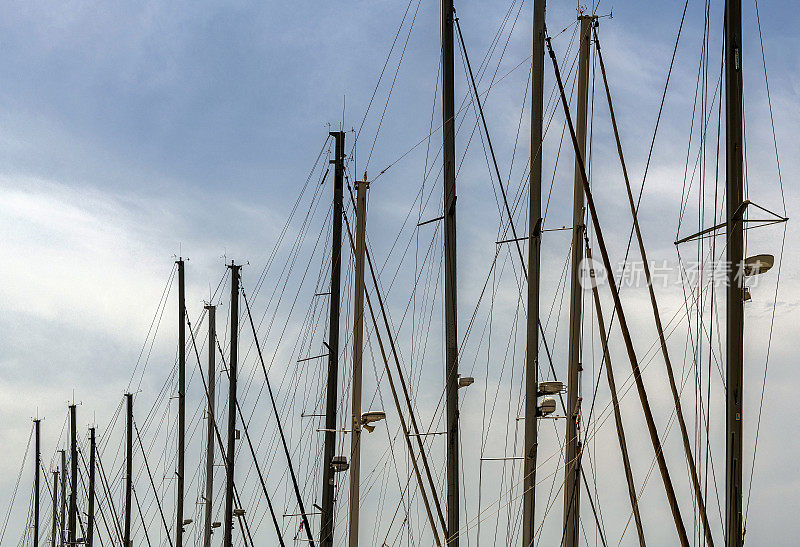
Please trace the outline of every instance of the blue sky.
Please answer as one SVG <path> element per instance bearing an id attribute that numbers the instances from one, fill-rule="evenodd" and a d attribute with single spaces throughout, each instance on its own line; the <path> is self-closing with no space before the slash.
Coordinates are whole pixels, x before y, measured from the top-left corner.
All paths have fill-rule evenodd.
<path id="1" fill-rule="evenodd" d="M 429 133 L 439 59 L 439 4 L 379 1 L 285 3 L 232 1 L 52 2 L 11 0 L 0 9 L 0 261 L 0 414 L 5 425 L 0 433 L 0 510 L 6 511 L 34 414 L 44 415 L 46 466 L 70 399 L 82 400 L 81 423 L 107 424 L 126 387 L 175 254 L 189 255 L 189 311 L 195 315 L 222 272 L 223 256 L 251 263 L 254 273 L 264 265 L 330 127 L 359 128 L 400 21 L 407 16 L 366 121 L 357 151 L 358 175 L 366 167 L 371 178 L 391 164 L 371 190 L 370 240 L 376 257 L 383 261 L 420 185 L 425 161 L 424 144 L 398 163 L 392 163 Z M 800 487 L 791 456 L 800 450 L 794 434 L 794 391 L 799 381 L 791 342 L 800 332 L 794 320 L 800 265 L 795 253 L 796 230 L 790 222 L 767 387 L 767 397 L 748 540 L 752 545 L 791 545 L 798 529 L 791 517 Z M 683 4 L 627 2 L 600 3 L 601 38 L 632 178 L 639 184 Z M 651 258 L 675 260 L 674 242 L 702 31 L 702 3 L 691 1 L 642 205 L 643 226 Z M 799 17 L 792 2 L 762 2 L 759 7 L 788 214 L 796 210 L 799 147 L 800 58 L 795 51 Z M 468 322 L 493 252 L 499 216 L 477 132 L 459 177 L 461 329 Z M 526 82 L 530 39 L 530 2 L 525 2 L 497 74 L 507 75 L 489 94 L 485 109 L 501 168 L 514 189 L 523 177 L 528 145 L 524 123 L 513 167 L 511 163 Z M 749 186 L 752 200 L 782 211 L 753 2 L 744 2 Z M 622 189 L 602 95 L 598 91 L 594 165 L 600 210 L 613 256 L 622 259 L 630 219 L 617 212 Z M 511 2 L 456 3 L 474 69 L 487 49 Z M 774 277 L 752 307 L 752 392 L 760 389 Z M 174 352 L 171 322 L 157 342 L 141 396 L 143 408 L 163 383 Z M 669 544 L 672 531 L 660 516 L 666 506 L 655 476 L 646 489 L 652 543 Z M 552 205 L 552 226 L 570 223 L 570 168 L 559 168 Z M 30 471 L 26 468 L 5 542 L 16 542 L 22 534 Z M 720 44 L 721 2 L 711 2 L 711 86 L 715 86 Z M 574 22 L 575 4 L 550 2 L 547 21 L 552 35 Z M 512 327 L 516 289 L 508 276 L 498 296 L 509 316 L 497 319 L 499 330 Z M 644 331 L 651 328 L 644 294 L 631 294 L 632 322 Z M 778 255 L 781 230 L 752 234 L 751 246 Z M 631 394 L 631 439 L 649 455 L 649 445 Z M 405 269 L 390 302 L 399 318 L 411 286 Z M 480 404 L 467 402 L 465 432 L 480 431 Z M 567 239 L 555 234 L 544 260 L 562 261 Z M 683 294 L 677 289 L 664 293 L 664 310 L 680 309 Z M 468 109 L 464 132 L 459 132 L 458 155 L 466 148 L 475 113 Z M 661 424 L 669 420 L 670 400 L 655 394 Z M 456 59 L 457 102 L 467 93 L 466 79 Z M 599 469 L 622 480 L 616 460 L 600 459 Z M 394 86 L 391 82 L 417 5 L 416 18 Z M 493 370 L 481 380 L 494 387 L 510 380 Z M 436 351 L 424 379 L 440 382 Z M 610 513 L 626 511 L 625 498 L 609 496 Z M 676 476 L 683 470 L 680 451 L 668 452 Z M 550 173 L 558 139 L 550 139 L 545 170 Z M 553 40 L 561 55 L 569 41 L 570 30 Z M 420 406 L 435 405 L 438 389 L 430 388 Z M 422 212 L 435 217 L 439 192 Z M 625 526 L 608 516 L 615 539 Z M 378 133 L 379 120 L 391 88 L 391 97 Z M 656 392 L 664 375 L 649 377 Z M 431 136 L 433 156 L 441 134 Z M 617 370 L 628 366 L 619 351 Z M 604 439 L 614 441 L 609 424 Z M 556 285 L 545 285 L 552 299 Z M 633 544 L 629 530 L 622 543 Z"/>

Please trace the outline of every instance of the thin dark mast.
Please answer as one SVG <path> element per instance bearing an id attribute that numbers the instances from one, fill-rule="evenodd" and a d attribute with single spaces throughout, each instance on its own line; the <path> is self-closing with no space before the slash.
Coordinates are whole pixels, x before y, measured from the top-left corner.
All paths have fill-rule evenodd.
<path id="1" fill-rule="evenodd" d="M 642 378 L 632 339 L 622 305 L 616 281 L 612 274 L 607 277 L 632 370 L 653 447 L 681 545 L 688 547 L 689 543 L 688 538 L 664 456 Z M 557 60 L 548 36 L 546 40 L 549 55 L 551 59 L 564 113 L 577 159 L 589 211 L 604 266 L 607 272 L 613 272 L 612 267 L 600 225 L 576 135 Z"/>
<path id="2" fill-rule="evenodd" d="M 144 467 L 149 479 L 153 492 L 157 492 L 157 490 L 149 464 L 146 455 L 138 428 L 134 423 L 134 430 L 136 434 L 136 438 L 143 458 Z M 166 537 L 169 543 L 170 547 L 173 547 L 170 531 L 164 514 L 162 505 L 160 500 L 156 496 L 156 502 L 164 529 L 166 532 Z"/>
<path id="3" fill-rule="evenodd" d="M 59 471 L 57 469 L 53 471 L 53 496 L 52 519 L 51 542 L 51 547 L 55 547 L 57 534 L 58 498 Z"/>
<path id="4" fill-rule="evenodd" d="M 40 496 L 40 467 L 41 455 L 40 432 L 40 419 L 34 419 L 35 437 L 35 459 L 34 482 L 34 527 L 33 546 L 38 547 L 39 539 Z"/>
<path id="5" fill-rule="evenodd" d="M 68 544 L 73 547 L 76 541 L 77 525 L 77 444 L 76 421 L 76 404 L 69 405 L 70 419 L 70 486 L 69 509 L 68 532 Z"/>
<path id="6" fill-rule="evenodd" d="M 710 547 L 714 545 L 704 500 L 695 465 L 695 460 L 692 454 L 690 441 L 680 401 L 680 396 L 667 346 L 666 337 L 662 323 L 651 275 L 649 261 L 646 254 L 638 218 L 637 210 L 632 191 L 622 150 L 620 137 L 613 106 L 603 58 L 597 35 L 597 25 L 594 25 L 594 38 L 597 56 L 601 70 L 613 130 L 633 220 L 634 229 L 642 260 L 642 269 L 647 283 L 656 326 L 676 411 L 676 415 L 683 441 L 684 452 L 689 470 L 706 539 Z M 640 530 L 640 538 L 644 537 Z"/>
<path id="7" fill-rule="evenodd" d="M 446 446 L 447 516 L 447 544 L 455 547 L 459 544 L 458 533 L 460 524 L 459 505 L 459 468 L 458 411 L 458 375 L 456 261 L 456 225 L 455 136 L 454 77 L 454 13 L 453 0 L 442 0 L 442 56 L 443 130 L 444 216 L 444 251 L 445 275 L 444 288 L 445 342 L 445 387 L 447 440 Z"/>
<path id="8" fill-rule="evenodd" d="M 535 493 L 538 438 L 538 356 L 539 338 L 538 334 L 540 287 L 541 216 L 542 147 L 543 115 L 545 13 L 546 0 L 533 0 L 533 22 L 532 67 L 530 177 L 529 208 L 529 237 L 527 315 L 526 384 L 523 499 L 522 545 L 526 547 L 532 545 L 535 537 Z"/>
<path id="9" fill-rule="evenodd" d="M 96 461 L 102 495 L 103 494 L 107 500 L 111 500 L 111 490 L 108 479 L 103 466 L 102 459 L 99 453 L 96 453 Z M 112 502 L 107 503 L 107 508 L 110 509 L 109 519 L 112 525 L 111 528 L 115 533 L 121 544 L 122 543 L 123 533 L 116 505 Z M 105 520 L 105 514 L 102 510 L 100 515 L 103 515 Z M 106 521 L 106 530 L 109 531 L 108 524 Z"/>
<path id="10" fill-rule="evenodd" d="M 263 475 L 250 437 L 248 427 L 240 406 L 237 400 L 237 414 L 242 422 L 246 440 L 252 456 L 257 474 L 260 482 L 275 529 L 281 547 L 285 546 L 284 542 L 271 499 L 267 490 Z M 211 422 L 212 426 L 212 431 L 217 441 L 222 459 L 227 462 L 225 454 L 225 448 L 222 442 L 218 424 L 214 418 Z M 216 346 L 222 359 L 223 370 L 225 370 L 225 365 L 224 354 L 218 340 L 215 335 Z M 188 328 L 192 338 L 192 344 L 198 359 L 198 368 L 199 366 L 199 355 L 197 351 L 194 334 L 191 329 L 191 323 Z M 201 369 L 201 378 L 207 398 L 209 398 L 209 392 L 207 383 Z M 246 521 L 243 516 L 238 520 L 245 525 L 245 530 L 249 538 L 249 532 Z M 234 483 L 234 492 L 237 502 L 241 507 L 241 502 Z"/>
<path id="11" fill-rule="evenodd" d="M 138 511 L 144 532 L 146 542 L 148 547 L 152 547 L 147 529 L 147 525 L 145 521 L 140 502 L 137 494 L 134 487 L 133 492 L 134 500 L 137 507 L 137 511 Z"/>
<path id="12" fill-rule="evenodd" d="M 132 484 L 132 469 L 133 447 L 132 437 L 133 423 L 133 394 L 128 393 L 125 395 L 127 409 L 126 432 L 126 457 L 125 496 L 124 521 L 124 535 L 123 537 L 124 547 L 131 547 L 131 506 Z"/>
<path id="13" fill-rule="evenodd" d="M 742 264 L 744 243 L 743 216 L 743 135 L 741 51 L 742 41 L 741 0 L 727 0 L 725 15 L 725 72 L 726 110 L 727 238 L 728 284 L 727 288 L 726 385 L 726 547 L 740 547 L 743 543 L 742 502 L 742 445 L 743 345 L 744 325 Z"/>
<path id="14" fill-rule="evenodd" d="M 86 543 L 87 547 L 92 547 L 93 542 L 95 519 L 94 513 L 95 511 L 95 468 L 96 450 L 95 429 L 93 426 L 89 431 L 90 452 L 89 457 L 89 474 L 88 505 L 87 528 Z"/>
<path id="15" fill-rule="evenodd" d="M 207 431 L 205 502 L 204 537 L 204 547 L 210 547 L 212 531 L 213 487 L 214 454 L 215 400 L 215 380 L 216 376 L 215 367 L 215 343 L 216 337 L 215 318 L 216 306 L 210 304 L 205 306 L 208 313 L 208 384 Z"/>
<path id="16" fill-rule="evenodd" d="M 226 456 L 227 460 L 226 473 L 225 516 L 223 546 L 232 547 L 233 509 L 235 446 L 236 411 L 237 368 L 238 364 L 238 321 L 239 313 L 238 309 L 240 273 L 241 265 L 234 265 L 233 260 L 229 266 L 231 273 L 231 298 L 230 321 L 231 336 L 230 347 L 230 356 L 228 365 L 229 373 L 228 432 Z"/>
<path id="17" fill-rule="evenodd" d="M 184 492 L 185 446 L 185 411 L 186 351 L 185 328 L 186 313 L 185 304 L 185 273 L 184 268 L 185 264 L 184 259 L 180 258 L 176 261 L 178 269 L 178 411 L 177 482 L 176 517 L 176 547 L 182 547 L 183 536 Z"/>
<path id="18" fill-rule="evenodd" d="M 701 487 L 697 475 L 697 471 L 688 432 L 681 405 L 679 392 L 667 346 L 667 339 L 658 309 L 658 304 L 650 270 L 650 262 L 645 251 L 641 228 L 639 226 L 639 218 L 628 175 L 628 169 L 625 164 L 625 158 L 622 152 L 622 144 L 611 98 L 603 55 L 597 35 L 597 25 L 594 25 L 594 41 L 606 95 L 611 122 L 623 177 L 633 220 L 634 231 L 642 260 L 642 268 L 650 297 L 650 301 L 661 347 L 661 351 L 667 371 L 667 375 L 677 418 L 683 440 L 683 451 L 686 458 L 686 464 L 689 469 L 699 512 L 708 545 L 713 547 L 714 543 Z"/>
<path id="19" fill-rule="evenodd" d="M 356 214 L 355 276 L 354 281 L 353 361 L 351 424 L 352 431 L 351 442 L 349 517 L 349 547 L 357 547 L 359 542 L 360 474 L 360 465 L 362 422 L 362 365 L 363 349 L 364 275 L 365 239 L 367 204 L 367 192 L 369 185 L 365 175 L 365 181 L 356 181 L 357 204 Z"/>
<path id="20" fill-rule="evenodd" d="M 323 476 L 320 543 L 324 547 L 331 547 L 333 543 L 334 497 L 334 471 L 331 465 L 336 449 L 336 410 L 338 402 L 338 369 L 341 261 L 344 170 L 344 160 L 345 132 L 330 132 L 335 139 L 334 174 L 332 231 L 331 277 L 329 311 L 328 364 L 323 464 Z M 305 514 L 301 518 L 308 518 Z"/>
<path id="21" fill-rule="evenodd" d="M 431 492 L 443 530 L 446 525 L 440 505 L 432 476 L 428 465 L 423 443 L 421 439 L 403 375 L 399 366 L 395 343 L 392 336 L 369 251 L 365 247 L 365 255 L 381 314 L 387 329 L 390 349 L 398 367 L 398 375 L 414 430 L 414 435 L 417 439 L 419 447 L 419 458 L 412 457 L 411 462 L 420 491 L 434 538 L 434 542 L 438 547 L 442 544 L 439 536 L 429 500 L 419 468 L 418 459 L 423 461 Z M 397 411 L 406 444 L 410 455 L 414 453 L 410 440 L 410 433 L 400 406 L 400 402 L 391 371 L 389 367 L 386 349 L 381 336 L 369 293 L 365 290 L 364 294 L 366 301 L 375 330 L 376 337 Z M 345 219 L 351 251 L 356 252 L 355 241 L 346 217 Z M 355 203 L 351 192 L 351 202 Z"/>
<path id="22" fill-rule="evenodd" d="M 645 539 L 639 510 L 637 493 L 631 468 L 630 461 L 618 399 L 616 386 L 608 344 L 606 327 L 602 310 L 597 283 L 591 282 L 592 294 L 596 312 L 597 321 L 606 368 L 606 374 L 612 401 L 616 428 L 630 500 L 640 547 L 645 547 Z M 592 255 L 591 250 L 586 239 L 586 256 L 591 265 Z M 595 272 L 593 268 L 589 273 L 593 281 Z"/>
<path id="23" fill-rule="evenodd" d="M 289 473 L 302 519 L 301 524 L 306 533 L 306 539 L 311 547 L 315 547 L 314 538 L 307 517 L 308 514 L 305 508 L 293 464 L 292 463 L 291 455 L 281 422 L 280 415 L 269 379 L 260 344 L 258 341 L 258 335 L 246 295 L 242 289 L 242 295 L 246 308 L 247 317 L 249 321 L 254 338 L 254 342 L 258 355 L 260 364 L 265 377 L 266 386 L 273 412 L 276 417 L 276 423 L 278 431 L 287 461 Z M 245 425 L 245 433 L 247 429 Z M 249 437 L 246 432 L 246 437 Z"/>
<path id="24" fill-rule="evenodd" d="M 60 533 L 60 543 L 61 547 L 64 547 L 66 539 L 66 509 L 67 491 L 66 450 L 60 450 L 61 458 L 61 492 L 60 515 L 60 525 L 59 529 Z"/>
<path id="25" fill-rule="evenodd" d="M 575 124 L 580 157 L 575 159 L 574 179 L 573 214 L 569 335 L 565 452 L 564 513 L 564 547 L 577 547 L 580 530 L 580 485 L 579 474 L 581 450 L 578 427 L 581 417 L 580 403 L 582 311 L 583 294 L 581 284 L 581 275 L 583 256 L 583 241 L 585 230 L 585 215 L 584 194 L 579 163 L 580 158 L 585 158 L 588 103 L 588 82 L 591 27 L 594 17 L 585 15 L 578 16 L 580 24 L 580 34 L 578 67 L 577 108 Z"/>

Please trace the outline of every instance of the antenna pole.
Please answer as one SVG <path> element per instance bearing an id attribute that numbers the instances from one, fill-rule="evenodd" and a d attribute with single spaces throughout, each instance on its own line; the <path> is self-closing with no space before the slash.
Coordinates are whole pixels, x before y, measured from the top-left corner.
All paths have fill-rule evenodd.
<path id="1" fill-rule="evenodd" d="M 581 416 L 580 380 L 582 367 L 581 363 L 582 299 L 581 275 L 583 256 L 583 240 L 585 229 L 585 212 L 583 184 L 577 158 L 575 163 L 574 184 L 570 311 L 567 392 L 567 404 L 564 500 L 564 547 L 576 547 L 578 543 L 580 515 L 580 484 L 579 475 L 581 446 L 579 429 Z M 580 158 L 585 158 L 586 142 L 589 61 L 591 28 L 594 16 L 579 15 L 580 35 L 578 69 L 577 110 L 575 126 Z"/>
<path id="2" fill-rule="evenodd" d="M 128 393 L 125 395 L 127 409 L 126 432 L 126 459 L 125 498 L 124 529 L 124 543 L 123 547 L 131 547 L 131 506 L 132 484 L 132 469 L 133 447 L 132 437 L 133 423 L 133 394 Z"/>
<path id="3" fill-rule="evenodd" d="M 457 335 L 457 268 L 456 239 L 455 120 L 454 91 L 454 11 L 453 0 L 442 0 L 442 52 L 443 134 L 444 228 L 445 232 L 444 243 L 445 280 L 444 284 L 445 344 L 445 387 L 447 440 L 446 445 L 447 518 L 446 542 L 449 546 L 458 547 L 458 533 L 460 525 L 459 510 L 459 474 L 458 405 L 458 358 Z"/>
<path id="4" fill-rule="evenodd" d="M 60 524 L 59 528 L 60 536 L 60 546 L 64 547 L 66 538 L 66 504 L 67 496 L 66 481 L 67 477 L 66 464 L 66 451 L 62 449 L 59 451 L 61 455 L 61 491 L 60 514 Z"/>
<path id="5" fill-rule="evenodd" d="M 185 261 L 180 257 L 176 262 L 178 269 L 178 412 L 177 481 L 176 516 L 176 547 L 182 547 L 183 536 L 184 492 L 185 446 L 185 393 L 186 371 L 186 354 L 185 325 L 186 319 L 185 296 Z"/>
<path id="6" fill-rule="evenodd" d="M 353 355 L 352 416 L 351 456 L 350 466 L 349 547 L 358 547 L 360 471 L 360 445 L 362 429 L 362 367 L 363 343 L 364 281 L 365 236 L 367 207 L 367 193 L 369 186 L 365 173 L 365 181 L 356 181 L 357 206 L 356 211 L 356 230 L 354 298 Z"/>
<path id="7" fill-rule="evenodd" d="M 206 465 L 205 504 L 204 547 L 210 547 L 212 531 L 213 487 L 214 454 L 215 398 L 215 342 L 216 338 L 215 317 L 216 307 L 210 304 L 205 306 L 208 314 L 208 383 L 207 432 Z"/>
<path id="8" fill-rule="evenodd" d="M 76 404 L 69 405 L 70 419 L 70 487 L 68 529 L 68 543 L 70 547 L 74 546 L 76 541 L 77 515 L 77 462 L 78 458 L 77 453 L 76 416 Z"/>
<path id="9" fill-rule="evenodd" d="M 228 366 L 229 370 L 228 434 L 226 456 L 227 460 L 226 473 L 225 517 L 223 547 L 232 547 L 234 476 L 236 420 L 236 412 L 237 406 L 236 402 L 238 351 L 238 323 L 239 313 L 238 309 L 240 273 L 241 266 L 232 263 L 228 266 L 231 270 L 231 296 L 230 319 L 231 330 L 230 355 Z"/>
<path id="10" fill-rule="evenodd" d="M 331 465 L 336 449 L 336 418 L 338 379 L 339 329 L 341 262 L 344 173 L 344 160 L 345 132 L 330 132 L 335 139 L 334 171 L 331 277 L 329 311 L 328 364 L 323 464 L 323 475 L 320 542 L 323 547 L 333 547 L 334 493 L 334 471 Z M 305 514 L 301 518 L 308 518 Z"/>
<path id="11" fill-rule="evenodd" d="M 531 141 L 530 164 L 528 282 L 527 305 L 528 314 L 526 323 L 527 335 L 526 368 L 525 437 L 524 443 L 523 520 L 522 540 L 525 547 L 533 545 L 535 534 L 535 494 L 538 433 L 537 411 L 538 407 L 538 338 L 540 283 L 541 220 L 541 204 L 544 65 L 545 12 L 546 0 L 534 0 L 533 5 L 532 85 L 531 106 Z"/>
<path id="12" fill-rule="evenodd" d="M 94 513 L 95 511 L 95 466 L 96 452 L 95 429 L 93 426 L 89 431 L 90 452 L 89 457 L 89 480 L 88 503 L 87 529 L 86 542 L 87 547 L 92 547 L 93 542 L 95 519 Z"/>
<path id="13" fill-rule="evenodd" d="M 725 18 L 726 158 L 727 188 L 727 258 L 728 262 L 726 360 L 726 513 L 725 530 L 727 547 L 740 547 L 743 543 L 742 500 L 742 468 L 743 448 L 742 444 L 743 346 L 744 324 L 742 265 L 743 261 L 744 233 L 742 220 L 743 184 L 743 136 L 741 51 L 742 41 L 741 0 L 727 0 Z"/>
<path id="14" fill-rule="evenodd" d="M 39 527 L 40 505 L 40 466 L 41 456 L 40 433 L 40 419 L 34 419 L 35 437 L 35 459 L 34 482 L 34 527 L 33 546 L 38 547 L 39 539 Z"/>

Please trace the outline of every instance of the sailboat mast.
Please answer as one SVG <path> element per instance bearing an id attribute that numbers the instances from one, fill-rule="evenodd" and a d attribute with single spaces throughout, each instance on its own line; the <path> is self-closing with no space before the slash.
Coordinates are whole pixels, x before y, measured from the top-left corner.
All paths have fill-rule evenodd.
<path id="1" fill-rule="evenodd" d="M 86 543 L 87 547 L 92 547 L 93 541 L 95 522 L 95 468 L 96 450 L 95 429 L 93 426 L 89 431 L 90 452 L 89 457 L 89 475 L 88 498 L 88 509 L 87 522 Z"/>
<path id="2" fill-rule="evenodd" d="M 56 547 L 57 525 L 58 491 L 59 475 L 58 468 L 53 471 L 53 495 L 52 518 L 51 541 L 50 540 L 51 547 Z"/>
<path id="3" fill-rule="evenodd" d="M 445 279 L 444 284 L 445 346 L 445 375 L 446 431 L 447 533 L 447 544 L 458 547 L 459 515 L 458 371 L 457 324 L 456 226 L 455 135 L 454 80 L 454 35 L 453 31 L 454 13 L 453 0 L 442 0 L 442 65 L 443 125 L 444 247 Z"/>
<path id="4" fill-rule="evenodd" d="M 666 493 L 681 544 L 688 547 L 689 543 L 685 527 L 683 523 L 675 493 L 666 463 L 650 406 L 641 376 L 641 372 L 630 332 L 614 276 L 609 274 L 607 277 L 633 374 L 649 433 L 656 455 L 656 459 L 664 484 Z M 597 242 L 606 272 L 613 272 L 612 267 L 601 229 L 577 138 L 555 53 L 554 53 L 549 36 L 546 40 L 549 54 L 551 59 L 566 120 L 584 186 L 584 190 Z"/>
<path id="5" fill-rule="evenodd" d="M 35 452 L 34 489 L 34 527 L 33 546 L 38 547 L 39 537 L 40 496 L 40 466 L 41 456 L 40 433 L 40 419 L 34 419 L 35 439 Z"/>
<path id="6" fill-rule="evenodd" d="M 331 278 L 329 308 L 328 364 L 323 463 L 323 475 L 320 542 L 323 547 L 333 547 L 334 489 L 335 478 L 332 463 L 336 448 L 336 411 L 338 400 L 339 311 L 340 307 L 342 228 L 344 175 L 344 159 L 345 133 L 341 131 L 329 133 L 335 138 L 334 172 L 332 232 Z M 300 517 L 306 520 L 307 514 Z"/>
<path id="7" fill-rule="evenodd" d="M 642 268 L 648 288 L 654 319 L 674 403 L 677 420 L 683 441 L 684 453 L 692 482 L 697 505 L 708 545 L 713 547 L 713 539 L 706 509 L 706 505 L 696 469 L 695 459 L 692 454 L 691 443 L 686 425 L 674 372 L 667 345 L 667 340 L 661 319 L 649 265 L 638 218 L 637 207 L 632 191 L 624 158 L 620 137 L 613 106 L 603 58 L 597 34 L 597 24 L 593 30 L 595 46 L 606 95 L 610 117 L 627 192 L 628 199 L 633 219 L 633 226 L 641 256 Z M 640 538 L 644 537 L 639 526 Z M 637 526 L 641 523 L 637 519 Z"/>
<path id="8" fill-rule="evenodd" d="M 176 547 L 182 547 L 183 535 L 184 494 L 185 441 L 185 392 L 186 372 L 185 307 L 185 261 L 180 257 L 176 262 L 178 269 L 178 416 L 177 475 L 176 514 Z"/>
<path id="9" fill-rule="evenodd" d="M 365 240 L 368 182 L 365 175 L 365 181 L 356 181 L 356 236 L 355 259 L 354 300 L 353 353 L 353 370 L 351 424 L 352 429 L 350 469 L 349 547 L 358 547 L 360 487 L 360 462 L 362 423 L 362 371 L 363 337 L 364 287 L 364 261 L 366 244 Z"/>
<path id="10" fill-rule="evenodd" d="M 60 546 L 64 547 L 66 538 L 66 502 L 67 498 L 66 491 L 66 481 L 67 477 L 66 464 L 66 451 L 62 449 L 59 451 L 61 456 L 61 493 L 59 530 L 60 534 Z"/>
<path id="11" fill-rule="evenodd" d="M 728 263 L 726 362 L 726 514 L 725 528 L 727 547 L 740 547 L 743 543 L 742 502 L 742 487 L 743 345 L 744 323 L 742 266 L 744 245 L 743 214 L 743 138 L 741 50 L 742 42 L 741 0 L 727 0 L 725 18 L 726 151 L 727 258 Z"/>
<path id="12" fill-rule="evenodd" d="M 526 362 L 526 384 L 523 501 L 523 513 L 522 544 L 527 547 L 533 544 L 535 535 L 535 493 L 538 438 L 538 370 L 540 275 L 541 229 L 541 204 L 543 120 L 543 99 L 545 16 L 546 0 L 533 0 L 532 84 L 531 109 L 530 187 L 529 196 L 529 240 L 527 306 L 528 313 L 526 325 L 527 339 Z"/>
<path id="13" fill-rule="evenodd" d="M 583 239 L 585 231 L 585 209 L 583 183 L 577 157 L 575 163 L 574 184 L 570 303 L 567 396 L 564 501 L 564 539 L 563 543 L 565 547 L 576 547 L 578 543 L 580 516 L 580 468 L 581 446 L 578 427 L 581 417 L 580 402 L 582 311 L 582 299 L 581 275 L 583 256 Z M 594 17 L 586 15 L 579 15 L 580 35 L 578 68 L 577 109 L 575 126 L 580 158 L 585 158 L 588 102 L 588 80 L 591 28 Z"/>
<path id="14" fill-rule="evenodd" d="M 77 513 L 77 452 L 76 419 L 76 404 L 69 405 L 70 421 L 70 487 L 68 529 L 68 542 L 70 546 L 74 546 L 76 541 Z"/>
<path id="15" fill-rule="evenodd" d="M 225 517 L 223 547 L 232 547 L 234 477 L 236 413 L 237 405 L 236 399 L 237 393 L 238 335 L 239 330 L 238 323 L 239 314 L 238 309 L 239 300 L 240 266 L 232 262 L 229 266 L 231 273 L 231 292 L 230 329 L 231 335 L 229 364 L 228 362 L 229 377 L 228 427 L 226 456 L 227 460 L 226 473 Z"/>
<path id="16" fill-rule="evenodd" d="M 128 392 L 125 396 L 127 409 L 126 432 L 126 458 L 125 463 L 126 467 L 125 480 L 124 536 L 123 547 L 131 547 L 131 506 L 132 484 L 132 469 L 133 447 L 132 437 L 133 423 L 133 394 Z"/>
<path id="17" fill-rule="evenodd" d="M 208 368 L 207 375 L 208 379 L 207 434 L 206 459 L 205 509 L 204 530 L 204 547 L 210 547 L 212 531 L 213 486 L 215 419 L 215 380 L 216 376 L 215 369 L 215 350 L 216 336 L 215 319 L 216 305 L 205 305 L 208 315 Z"/>
<path id="18" fill-rule="evenodd" d="M 629 455 L 623 425 L 610 353 L 608 346 L 608 331 L 605 323 L 598 290 L 594 275 L 594 269 L 590 269 L 588 273 L 591 277 L 592 295 L 594 303 L 598 329 L 600 335 L 601 345 L 614 415 L 618 441 L 620 448 L 632 511 L 637 530 L 638 538 L 640 547 L 646 546 L 638 502 L 638 497 L 631 468 Z M 592 255 L 587 239 L 586 248 L 586 257 L 591 265 Z"/>

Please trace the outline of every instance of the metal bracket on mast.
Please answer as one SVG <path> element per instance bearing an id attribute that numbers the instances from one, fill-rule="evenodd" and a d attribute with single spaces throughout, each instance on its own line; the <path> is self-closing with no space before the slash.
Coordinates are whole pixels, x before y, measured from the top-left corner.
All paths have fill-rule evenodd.
<path id="1" fill-rule="evenodd" d="M 784 217 L 748 200 L 744 200 L 737 208 L 732 218 L 737 224 L 740 221 L 745 224 L 750 223 L 760 223 L 755 226 L 746 227 L 745 230 L 767 226 L 788 221 L 790 217 Z M 717 233 L 712 236 L 707 235 L 727 227 L 727 223 L 723 222 L 685 237 L 674 242 L 675 246 L 685 243 L 707 237 L 716 237 Z M 747 219 L 743 218 L 747 208 L 751 205 L 759 209 L 774 217 L 770 219 Z"/>

